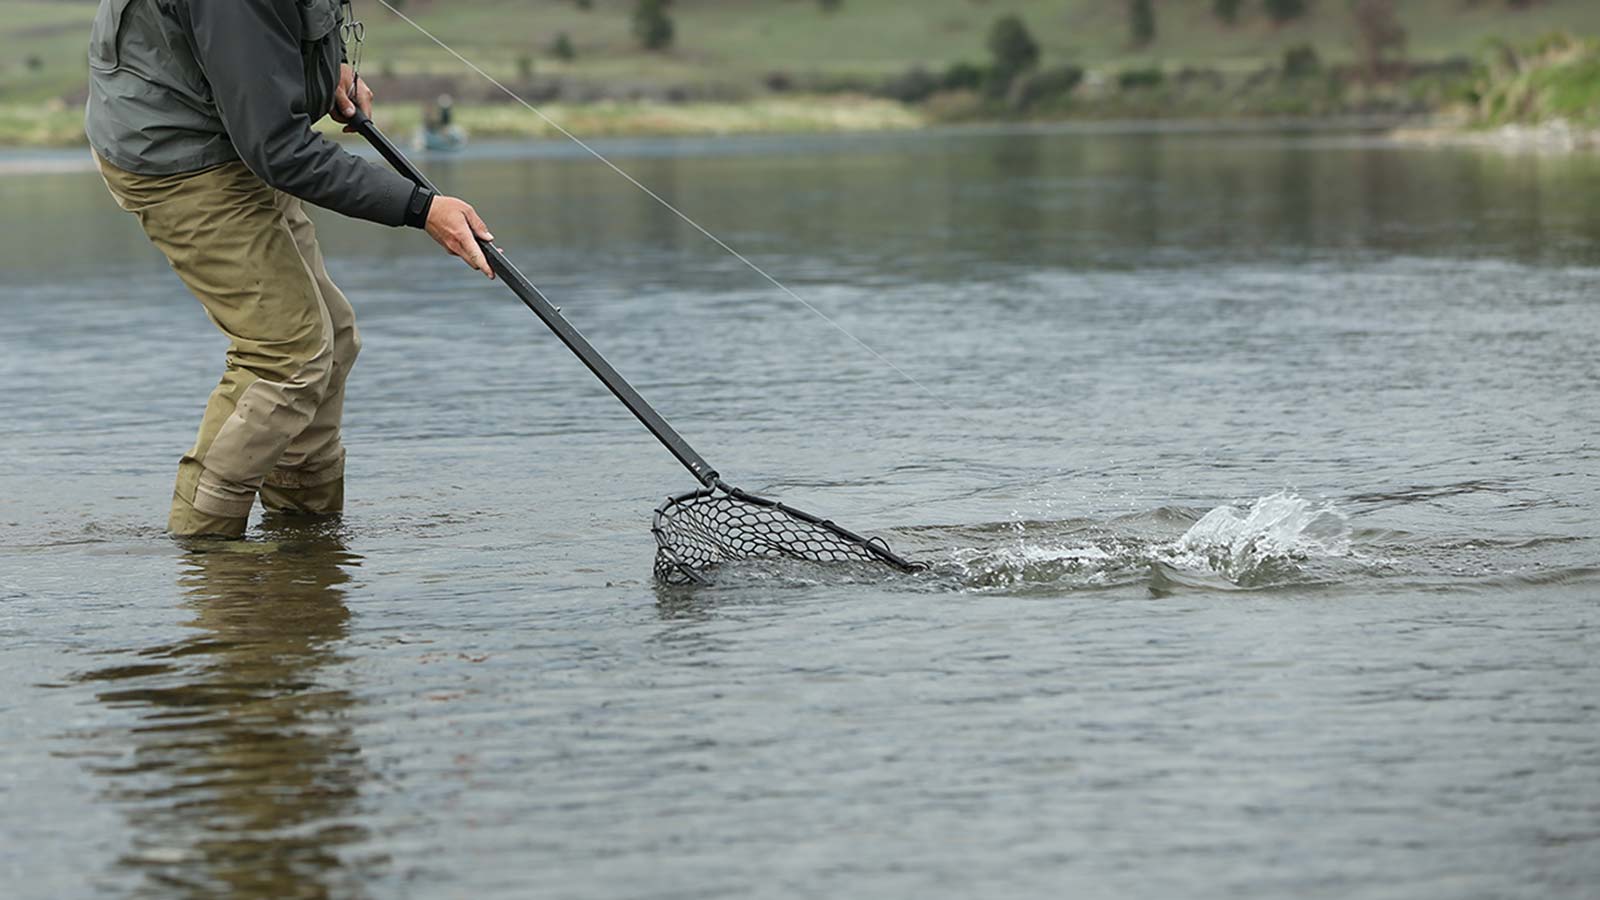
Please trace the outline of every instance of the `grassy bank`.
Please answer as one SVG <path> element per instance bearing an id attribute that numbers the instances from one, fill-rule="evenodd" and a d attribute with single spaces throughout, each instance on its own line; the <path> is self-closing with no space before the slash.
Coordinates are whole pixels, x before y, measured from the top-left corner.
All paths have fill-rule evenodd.
<path id="1" fill-rule="evenodd" d="M 928 116 L 915 108 L 889 100 L 857 96 L 793 96 L 736 103 L 693 102 L 677 104 L 613 101 L 576 105 L 555 103 L 540 107 L 550 118 L 573 133 L 589 137 L 795 133 L 904 130 L 928 125 Z M 0 104 L 0 145 L 18 147 L 64 147 L 85 145 L 81 108 L 58 102 L 39 104 Z M 549 138 L 558 136 L 556 129 L 518 104 L 460 104 L 455 110 L 457 122 L 474 138 Z M 414 103 L 378 104 L 377 120 L 397 137 L 409 134 L 420 126 L 423 107 Z M 340 126 L 325 118 L 319 128 L 335 134 Z"/>
<path id="2" fill-rule="evenodd" d="M 1600 40 L 1579 38 L 1558 34 L 1522 47 L 1502 43 L 1491 54 L 1470 107 L 1470 122 L 1481 129 L 1511 125 L 1538 125 L 1558 121 L 1585 128 L 1600 128 Z"/>
<path id="3" fill-rule="evenodd" d="M 1155 30 L 1148 40 L 1131 39 L 1126 3 L 1099 0 L 842 0 L 832 12 L 813 0 L 679 0 L 671 7 L 676 39 L 662 51 L 643 51 L 631 31 L 632 0 L 408 0 L 395 4 L 477 64 L 540 104 L 575 132 L 596 135 L 700 134 L 905 128 L 929 122 L 1014 118 L 1218 117 L 1428 112 L 1461 104 L 1477 89 L 1472 65 L 1490 44 L 1521 46 L 1552 30 L 1600 34 L 1600 4 L 1591 0 L 1543 0 L 1514 10 L 1505 0 L 1405 0 L 1395 6 L 1412 65 L 1404 73 L 1371 80 L 1361 71 L 1348 2 L 1312 2 L 1303 16 L 1284 22 L 1268 22 L 1259 3 L 1246 3 L 1237 22 L 1221 22 L 1211 0 L 1166 0 L 1155 4 Z M 0 39 L 17 51 L 0 60 L 0 145 L 50 146 L 82 142 L 78 119 L 86 84 L 85 45 L 95 0 L 7 0 Z M 368 25 L 362 72 L 376 87 L 393 128 L 413 128 L 423 102 L 445 91 L 456 95 L 461 124 L 478 136 L 547 136 L 549 129 L 525 111 L 505 104 L 496 90 L 374 0 L 357 0 L 356 9 Z M 987 39 L 996 19 L 1019 15 L 1037 43 L 1037 62 L 1022 86 L 1002 93 L 947 81 L 950 73 L 989 65 Z M 1525 116 L 1529 109 L 1584 107 L 1582 73 L 1537 74 L 1518 68 L 1512 77 L 1497 77 L 1482 118 Z"/>
<path id="4" fill-rule="evenodd" d="M 579 105 L 552 103 L 539 108 L 568 131 L 587 137 L 742 134 L 901 130 L 922 127 L 928 120 L 915 109 L 889 100 L 855 96 L 799 96 L 734 103 L 695 102 L 672 104 L 638 101 L 603 101 Z M 558 130 L 518 104 L 464 104 L 455 108 L 455 122 L 476 138 L 550 138 L 558 136 Z M 376 120 L 396 135 L 408 134 L 420 126 L 422 107 L 417 104 L 380 105 Z M 338 126 L 327 119 L 320 126 L 326 131 L 338 131 Z"/>
<path id="5" fill-rule="evenodd" d="M 1558 151 L 1600 148 L 1600 41 L 1555 34 L 1522 46 L 1499 44 L 1487 56 L 1467 99 L 1446 111 L 1449 121 L 1431 127 L 1404 129 L 1395 134 L 1399 139 L 1419 143 L 1472 144 L 1511 150 Z"/>
<path id="6" fill-rule="evenodd" d="M 58 100 L 41 103 L 23 104 L 0 104 L 0 146 L 27 147 L 64 147 L 84 144 L 82 107 L 72 106 Z"/>
<path id="7" fill-rule="evenodd" d="M 1039 43 L 1043 67 L 1068 63 L 1112 71 L 1151 65 L 1217 67 L 1242 73 L 1276 61 L 1291 47 L 1310 44 L 1329 62 L 1355 60 L 1349 5 L 1343 0 L 1311 2 L 1305 15 L 1279 24 L 1267 20 L 1251 2 L 1235 24 L 1222 23 L 1212 12 L 1212 0 L 1164 0 L 1155 4 L 1155 34 L 1146 44 L 1131 41 L 1125 1 L 1105 0 L 843 0 L 832 13 L 813 0 L 679 0 L 671 7 L 676 39 L 664 51 L 644 52 L 631 33 L 632 0 L 594 0 L 586 10 L 573 0 L 408 0 L 396 6 L 479 65 L 501 78 L 562 79 L 622 92 L 664 85 L 715 92 L 755 92 L 775 73 L 797 81 L 885 77 L 922 65 L 932 69 L 985 60 L 985 35 L 995 19 L 1012 13 L 1024 20 Z M 1397 14 L 1409 36 L 1408 53 L 1418 60 L 1475 54 L 1490 37 L 1520 44 L 1556 30 L 1600 34 L 1600 4 L 1589 0 L 1542 0 L 1513 11 L 1504 0 L 1402 0 Z M 37 102 L 80 92 L 85 79 L 85 47 L 95 0 L 5 0 L 0 39 L 11 51 L 0 57 L 0 102 Z M 465 73 L 461 64 L 373 0 L 356 0 L 355 9 L 368 26 L 364 65 L 370 73 L 455 78 Z M 560 35 L 567 35 L 570 59 L 555 50 Z"/>

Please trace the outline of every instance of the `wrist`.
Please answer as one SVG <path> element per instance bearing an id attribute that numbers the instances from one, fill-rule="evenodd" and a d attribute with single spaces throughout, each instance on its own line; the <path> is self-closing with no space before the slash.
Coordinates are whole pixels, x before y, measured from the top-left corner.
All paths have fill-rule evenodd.
<path id="1" fill-rule="evenodd" d="M 406 212 L 403 224 L 411 227 L 422 228 L 426 227 L 429 212 L 435 196 L 435 192 L 421 185 L 416 185 L 407 204 Z"/>

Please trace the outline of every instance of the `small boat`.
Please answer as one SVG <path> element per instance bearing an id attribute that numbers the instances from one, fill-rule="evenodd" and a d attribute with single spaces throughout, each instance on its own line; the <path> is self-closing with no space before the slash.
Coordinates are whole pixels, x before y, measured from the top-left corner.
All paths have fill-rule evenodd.
<path id="1" fill-rule="evenodd" d="M 421 152 L 449 153 L 458 151 L 466 145 L 467 137 L 465 130 L 453 123 L 453 98 L 448 94 L 441 94 L 430 108 L 424 108 L 421 126 L 414 135 L 412 143 L 415 150 Z"/>
<path id="2" fill-rule="evenodd" d="M 464 148 L 467 142 L 466 132 L 458 126 L 452 125 L 441 129 L 421 128 L 414 133 L 412 144 L 414 149 L 420 152 L 455 152 Z"/>

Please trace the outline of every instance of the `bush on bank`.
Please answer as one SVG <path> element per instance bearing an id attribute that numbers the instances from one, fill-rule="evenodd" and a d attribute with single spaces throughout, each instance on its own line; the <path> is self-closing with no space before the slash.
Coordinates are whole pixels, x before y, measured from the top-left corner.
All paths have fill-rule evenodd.
<path id="1" fill-rule="evenodd" d="M 1600 40 L 1579 38 L 1564 34 L 1554 34 L 1521 48 L 1500 41 L 1492 45 L 1469 99 L 1472 123 L 1486 127 L 1514 124 L 1534 125 L 1559 120 L 1586 127 L 1600 127 Z"/>

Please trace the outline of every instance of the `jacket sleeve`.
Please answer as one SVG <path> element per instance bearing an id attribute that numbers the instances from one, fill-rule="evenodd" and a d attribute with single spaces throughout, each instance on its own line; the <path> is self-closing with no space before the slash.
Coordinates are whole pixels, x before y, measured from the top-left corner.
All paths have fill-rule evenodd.
<path id="1" fill-rule="evenodd" d="M 415 186 L 403 176 L 353 155 L 313 129 L 312 124 L 327 111 L 306 109 L 305 65 L 301 52 L 302 28 L 296 0 L 196 0 L 190 4 L 190 17 L 197 56 L 210 83 L 219 113 L 231 141 L 244 164 L 267 184 L 308 202 L 346 215 L 392 226 L 402 225 Z"/>

